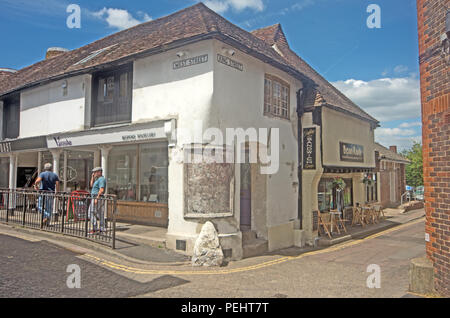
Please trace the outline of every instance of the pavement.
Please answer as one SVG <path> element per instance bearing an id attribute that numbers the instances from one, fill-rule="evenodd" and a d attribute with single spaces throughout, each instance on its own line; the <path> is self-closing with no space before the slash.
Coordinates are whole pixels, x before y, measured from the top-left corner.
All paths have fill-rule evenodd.
<path id="1" fill-rule="evenodd" d="M 45 240 L 56 244 L 73 251 L 84 254 L 99 255 L 104 257 L 121 261 L 126 261 L 132 264 L 142 264 L 162 266 L 181 266 L 190 264 L 190 257 L 165 248 L 165 237 L 167 230 L 164 228 L 123 223 L 116 223 L 116 249 L 113 250 L 109 247 L 79 238 L 53 233 L 34 230 L 13 225 L 0 224 L 0 234 L 17 235 L 31 239 Z M 410 211 L 406 213 L 400 213 L 399 210 L 391 210 L 386 220 L 382 221 L 377 224 L 372 224 L 365 227 L 357 226 L 352 228 L 348 227 L 348 233 L 340 236 L 334 236 L 331 241 L 324 237 L 320 240 L 325 241 L 321 246 L 328 246 L 337 244 L 356 239 L 360 239 L 384 230 L 419 219 L 425 215 L 424 209 Z M 290 256 L 297 255 L 317 249 L 321 247 L 292 247 L 289 248 L 265 254 L 268 256 L 273 255 L 283 255 Z"/>
<path id="2" fill-rule="evenodd" d="M 424 218 L 410 215 L 410 221 L 404 218 L 404 223 L 380 232 L 325 248 L 304 250 L 284 250 L 261 256 L 230 262 L 226 267 L 212 268 L 193 268 L 187 263 L 176 266 L 170 264 L 142 262 L 138 263 L 133 260 L 80 247 L 63 241 L 40 238 L 36 235 L 19 231 L 8 226 L 0 226 L 0 241 L 7 244 L 0 244 L 0 281 L 6 282 L 0 289 L 0 296 L 9 295 L 20 297 L 97 297 L 127 297 L 200 298 L 251 298 L 347 297 L 351 298 L 372 297 L 424 297 L 408 293 L 408 272 L 410 260 L 425 254 L 424 229 Z M 82 272 L 82 288 L 78 292 L 67 290 L 66 282 L 67 274 L 66 270 L 67 264 L 79 264 Z M 380 287 L 371 288 L 367 285 L 372 273 L 369 269 L 375 265 L 379 268 L 380 278 Z"/>

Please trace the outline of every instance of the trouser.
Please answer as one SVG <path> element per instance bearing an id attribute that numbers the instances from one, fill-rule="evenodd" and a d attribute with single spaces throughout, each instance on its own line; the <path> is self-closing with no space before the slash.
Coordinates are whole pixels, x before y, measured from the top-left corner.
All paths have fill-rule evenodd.
<path id="1" fill-rule="evenodd" d="M 89 208 L 89 217 L 94 231 L 98 230 L 98 223 L 100 223 L 100 230 L 103 231 L 105 230 L 104 206 L 104 202 L 102 200 L 98 200 L 96 205 L 94 199 L 92 199 Z"/>
<path id="2" fill-rule="evenodd" d="M 38 204 L 38 208 L 39 212 L 44 214 L 44 218 L 48 219 L 49 222 L 50 220 L 52 215 L 53 207 L 53 201 L 54 197 L 49 195 L 50 196 L 39 196 Z M 44 204 L 44 208 L 43 206 Z"/>

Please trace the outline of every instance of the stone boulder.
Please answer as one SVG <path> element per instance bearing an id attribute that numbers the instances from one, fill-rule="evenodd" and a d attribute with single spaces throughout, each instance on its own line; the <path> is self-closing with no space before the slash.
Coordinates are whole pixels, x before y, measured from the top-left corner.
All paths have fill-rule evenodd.
<path id="1" fill-rule="evenodd" d="M 209 221 L 204 224 L 198 237 L 195 243 L 193 256 L 192 259 L 192 266 L 221 266 L 223 262 L 224 256 L 220 245 L 219 240 L 218 234 L 213 224 Z"/>

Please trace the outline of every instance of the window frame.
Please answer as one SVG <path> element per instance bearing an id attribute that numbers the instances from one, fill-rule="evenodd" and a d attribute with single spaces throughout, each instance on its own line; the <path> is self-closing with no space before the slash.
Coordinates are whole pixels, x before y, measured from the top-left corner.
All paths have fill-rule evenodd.
<path id="1" fill-rule="evenodd" d="M 290 120 L 290 92 L 291 92 L 289 83 L 282 79 L 276 76 L 269 74 L 265 74 L 264 81 L 264 95 L 263 110 L 264 116 L 280 118 L 281 119 Z M 275 94 L 277 85 L 279 85 L 279 96 L 275 98 Z M 267 94 L 267 81 L 270 81 L 270 90 L 269 94 Z M 270 100 L 267 100 L 267 96 L 269 96 Z M 283 103 L 286 103 L 286 107 L 284 107 Z M 275 104 L 274 100 L 277 99 Z"/>
<path id="2" fill-rule="evenodd" d="M 132 104 L 133 82 L 133 67 L 131 63 L 117 68 L 95 73 L 92 75 L 91 114 L 91 127 L 98 127 L 126 123 L 130 123 L 132 120 Z M 103 95 L 103 105 L 110 104 L 114 112 L 111 119 L 105 119 L 102 121 L 99 120 L 98 109 L 100 103 L 99 96 L 100 90 L 105 90 L 99 86 L 99 80 L 103 79 L 108 93 L 108 78 L 114 78 L 113 96 L 110 103 L 105 103 L 108 96 Z M 126 82 L 127 86 L 126 90 L 128 94 L 126 97 L 126 102 L 129 109 L 128 113 L 125 119 L 117 118 L 120 114 L 118 110 L 120 109 L 120 100 L 122 91 L 120 86 L 121 82 L 120 78 L 124 74 L 128 74 Z"/>

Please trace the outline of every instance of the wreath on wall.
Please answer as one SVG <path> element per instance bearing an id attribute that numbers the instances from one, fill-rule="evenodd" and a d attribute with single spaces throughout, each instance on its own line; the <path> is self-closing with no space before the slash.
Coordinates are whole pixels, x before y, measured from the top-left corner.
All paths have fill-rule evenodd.
<path id="1" fill-rule="evenodd" d="M 334 188 L 336 188 L 338 190 L 343 191 L 345 189 L 346 185 L 344 180 L 340 177 L 335 177 L 332 183 Z"/>

